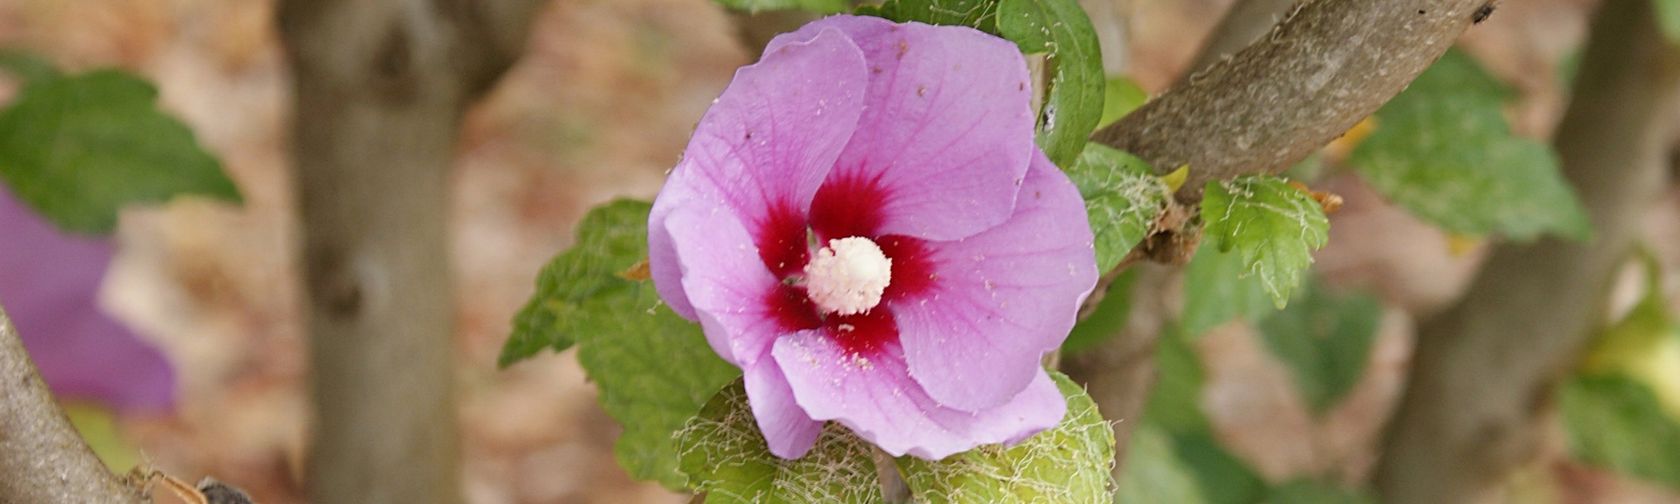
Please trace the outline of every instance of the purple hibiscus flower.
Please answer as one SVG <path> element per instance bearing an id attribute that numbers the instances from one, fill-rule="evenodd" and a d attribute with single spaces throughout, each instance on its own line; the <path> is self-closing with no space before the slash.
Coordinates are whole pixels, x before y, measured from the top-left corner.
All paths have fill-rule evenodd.
<path id="1" fill-rule="evenodd" d="M 836 420 L 891 454 L 937 459 L 984 444 L 1016 442 L 1058 423 L 1067 406 L 1039 362 L 1044 353 L 1057 349 L 1076 320 L 1077 307 L 1097 280 L 1091 232 L 1077 188 L 1034 146 L 1029 77 L 1023 58 L 1012 43 L 968 28 L 893 23 L 879 18 L 840 16 L 820 20 L 771 41 L 761 62 L 742 68 L 700 123 L 684 155 L 655 202 L 649 222 L 650 263 L 659 294 L 678 314 L 701 323 L 712 348 L 743 371 L 752 410 L 773 454 L 798 459 L 813 445 L 823 421 Z"/>
<path id="2" fill-rule="evenodd" d="M 138 338 L 134 333 L 99 310 L 97 300 L 99 288 L 115 251 L 107 239 L 73 235 L 59 230 L 0 186 L 0 305 L 5 308 L 43 379 L 60 398 L 94 400 L 122 411 L 136 412 L 155 411 L 171 407 L 175 397 L 175 372 L 160 351 Z"/>

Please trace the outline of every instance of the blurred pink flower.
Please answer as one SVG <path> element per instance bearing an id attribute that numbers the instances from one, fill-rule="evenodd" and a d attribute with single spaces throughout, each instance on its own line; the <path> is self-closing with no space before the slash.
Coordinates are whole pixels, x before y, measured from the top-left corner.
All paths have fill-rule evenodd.
<path id="1" fill-rule="evenodd" d="M 891 454 L 937 459 L 984 444 L 1015 442 L 1057 424 L 1066 404 L 1039 361 L 1063 342 L 1096 278 L 1091 232 L 1078 190 L 1034 145 L 1028 70 L 1012 43 L 968 28 L 892 23 L 878 18 L 839 16 L 820 20 L 770 42 L 761 61 L 741 69 L 700 123 L 682 159 L 656 200 L 649 222 L 651 267 L 660 296 L 678 313 L 700 323 L 715 352 L 743 369 L 751 406 L 773 454 L 798 459 L 812 446 L 824 420 L 840 422 Z"/>
<path id="2" fill-rule="evenodd" d="M 106 238 L 74 235 L 60 231 L 0 186 L 0 304 L 11 318 L 25 346 L 49 386 L 60 399 L 90 399 L 122 411 L 158 410 L 172 406 L 175 395 L 175 376 L 171 365 L 157 349 L 137 338 L 134 333 L 102 312 L 97 305 L 98 290 L 115 251 Z"/>

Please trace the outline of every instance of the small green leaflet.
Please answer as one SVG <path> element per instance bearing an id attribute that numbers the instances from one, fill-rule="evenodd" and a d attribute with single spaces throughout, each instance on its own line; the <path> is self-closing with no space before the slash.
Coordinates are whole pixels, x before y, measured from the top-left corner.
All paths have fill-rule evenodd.
<path id="1" fill-rule="evenodd" d="M 1110 125 L 1144 104 L 1148 99 L 1148 94 L 1141 86 L 1131 79 L 1123 76 L 1115 76 L 1107 79 L 1103 104 L 1103 112 L 1097 126 L 1101 128 Z"/>
<path id="2" fill-rule="evenodd" d="M 1147 236 L 1156 218 L 1165 207 L 1170 191 L 1147 163 L 1129 154 L 1092 142 L 1086 146 L 1082 155 L 1066 171 L 1084 198 L 1095 242 L 1098 271 L 1110 271 L 1135 246 Z"/>
<path id="3" fill-rule="evenodd" d="M 1293 303 L 1285 309 L 1264 319 L 1259 326 L 1263 339 L 1271 353 L 1290 368 L 1298 389 L 1315 413 L 1322 413 L 1338 402 L 1363 374 L 1383 312 L 1380 302 L 1371 296 L 1355 293 L 1335 293 L 1320 283 L 1314 282 L 1298 293 Z"/>
<path id="4" fill-rule="evenodd" d="M 897 464 L 916 502 L 933 504 L 982 502 L 997 504 L 1053 502 L 1073 504 L 1110 502 L 1114 484 L 1110 468 L 1113 459 L 1115 439 L 1112 427 L 1099 413 L 1095 404 L 1079 385 L 1058 372 L 1050 372 L 1068 402 L 1068 413 L 1057 427 L 1038 434 L 1010 448 L 988 445 L 935 462 L 908 457 L 897 458 Z"/>
<path id="5" fill-rule="evenodd" d="M 996 21 L 997 5 L 996 0 L 888 0 L 875 11 L 859 9 L 859 13 L 868 13 L 899 22 L 922 22 L 927 24 L 972 27 L 994 35 L 998 33 Z"/>
<path id="6" fill-rule="evenodd" d="M 1629 377 L 1609 373 L 1575 377 L 1564 384 L 1560 396 L 1560 408 L 1568 435 L 1570 450 L 1577 458 L 1590 465 L 1613 470 L 1665 485 L 1672 489 L 1680 489 L 1680 422 L 1664 412 L 1655 394 L 1650 387 Z"/>
<path id="7" fill-rule="evenodd" d="M 165 202 L 179 195 L 198 195 L 235 203 L 243 201 L 236 186 L 222 171 L 219 161 L 199 145 L 190 129 L 156 107 L 157 89 L 133 75 L 115 70 L 100 70 L 69 76 L 60 75 L 47 63 L 11 52 L 0 57 L 0 67 L 25 79 L 25 85 L 13 102 L 0 115 L 0 177 L 17 197 L 67 231 L 105 235 L 114 229 L 120 209 L 128 205 Z"/>
<path id="8" fill-rule="evenodd" d="M 997 27 L 1002 36 L 1016 43 L 1024 53 L 1049 53 L 1047 72 L 1051 75 L 1046 102 L 1039 116 L 1037 143 L 1057 166 L 1068 167 L 1079 158 L 1090 134 L 1097 126 L 1104 112 L 1105 82 L 1098 39 L 1090 20 L 1076 0 L 1001 0 L 997 7 Z"/>
<path id="9" fill-rule="evenodd" d="M 1465 53 L 1450 51 L 1376 114 L 1376 130 L 1350 154 L 1349 162 L 1377 190 L 1412 213 L 1448 231 L 1468 235 L 1497 234 L 1523 242 L 1546 232 L 1579 240 L 1590 236 L 1590 222 L 1559 170 L 1558 159 L 1545 144 L 1513 135 L 1501 111 L 1508 92 Z"/>
<path id="10" fill-rule="evenodd" d="M 1292 187 L 1283 179 L 1263 176 L 1243 176 L 1232 180 L 1209 182 L 1205 189 L 1201 215 L 1204 220 L 1204 239 L 1210 240 L 1221 252 L 1235 251 L 1241 256 L 1246 274 L 1256 276 L 1279 309 L 1285 306 L 1301 275 L 1312 263 L 1311 252 L 1324 246 L 1328 240 L 1328 222 L 1320 205 L 1306 192 Z"/>
<path id="11" fill-rule="evenodd" d="M 1204 496 L 1194 471 L 1181 460 L 1174 446 L 1172 436 L 1155 425 L 1145 423 L 1135 428 L 1132 434 L 1114 502 L 1118 504 L 1145 503 L 1206 504 L 1210 502 Z"/>
<path id="12" fill-rule="evenodd" d="M 515 319 L 515 329 L 499 361 L 505 366 L 548 348 L 562 349 L 576 342 L 579 362 L 599 389 L 599 401 L 605 411 L 625 428 L 614 447 L 620 464 L 636 479 L 654 479 L 672 489 L 683 489 L 684 478 L 677 470 L 677 453 L 672 437 L 722 386 L 739 376 L 739 371 L 715 355 L 696 325 L 681 318 L 661 303 L 652 283 L 619 277 L 646 256 L 646 225 L 650 204 L 623 199 L 593 209 L 579 225 L 577 244 L 550 263 L 539 277 L 537 293 Z"/>
<path id="13" fill-rule="evenodd" d="M 498 365 L 504 368 L 548 348 L 561 351 L 571 347 L 578 329 L 576 315 L 588 305 L 593 309 L 619 310 L 623 307 L 639 284 L 618 276 L 646 257 L 646 226 L 650 205 L 644 202 L 629 200 L 617 200 L 591 210 L 577 225 L 575 245 L 550 261 L 539 274 L 535 293 L 515 318 L 513 333 L 506 342 L 498 359 Z"/>
<path id="14" fill-rule="evenodd" d="M 1192 260 L 1185 268 L 1184 279 L 1185 285 L 1183 310 L 1180 321 L 1184 331 L 1191 339 L 1196 339 L 1217 327 L 1236 319 L 1256 321 L 1276 310 L 1258 276 L 1245 274 L 1246 269 L 1241 256 L 1233 252 L 1222 252 L 1213 247 L 1200 246 Z"/>
<path id="15" fill-rule="evenodd" d="M 742 383 L 738 380 L 717 394 L 676 436 L 681 458 L 681 470 L 688 475 L 690 489 L 705 494 L 707 504 L 742 503 L 883 503 L 871 447 L 838 424 L 829 423 L 810 452 L 798 460 L 783 460 L 770 453 L 750 409 Z"/>
<path id="16" fill-rule="evenodd" d="M 768 10 L 802 10 L 820 14 L 831 14 L 845 11 L 848 5 L 846 0 L 714 0 L 720 4 L 731 9 L 755 13 Z"/>

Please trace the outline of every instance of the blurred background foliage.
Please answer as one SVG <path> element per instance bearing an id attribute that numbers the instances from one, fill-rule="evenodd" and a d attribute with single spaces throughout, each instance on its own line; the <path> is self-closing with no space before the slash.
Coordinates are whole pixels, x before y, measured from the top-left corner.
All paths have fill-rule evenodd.
<path id="1" fill-rule="evenodd" d="M 0 241 L 0 298 L 77 425 L 107 463 L 121 471 L 140 461 L 183 475 L 215 474 L 269 503 L 300 502 L 307 399 L 294 246 L 296 232 L 284 137 L 289 88 L 268 2 L 186 0 L 0 0 L 0 182 L 0 235 L 32 238 Z M 1183 271 L 1167 275 L 1167 300 L 1131 295 L 1145 281 L 1128 272 L 1068 341 L 1069 355 L 1088 349 L 1119 328 L 1148 327 L 1163 334 L 1155 355 L 1159 379 L 1127 443 L 1117 499 L 1128 503 L 1373 502 L 1366 481 L 1403 382 L 1418 322 L 1453 304 L 1494 242 L 1550 235 L 1580 240 L 1593 236 L 1546 143 L 1566 98 L 1592 0 L 1508 1 L 1411 87 L 1344 138 L 1288 173 L 1293 181 L 1341 196 L 1346 204 L 1301 234 L 1328 236 L 1322 251 L 1258 249 L 1242 229 L 1217 226 Z M 734 377 L 728 368 L 699 368 L 672 386 L 620 382 L 584 371 L 657 369 L 638 339 L 591 346 L 589 328 L 629 324 L 593 307 L 605 298 L 659 311 L 650 293 L 619 277 L 641 252 L 607 232 L 647 211 L 623 201 L 584 217 L 589 208 L 621 197 L 650 198 L 709 102 L 757 49 L 740 28 L 758 18 L 726 9 L 842 11 L 838 0 L 561 0 L 542 13 L 524 60 L 468 118 L 455 163 L 452 218 L 464 487 L 470 502 L 684 502 L 673 460 L 637 450 L 671 451 L 685 414 L 643 409 L 614 392 L 664 390 L 661 400 L 696 409 L 708 402 L 683 387 L 715 388 Z M 1680 188 L 1668 187 L 1639 224 L 1641 253 L 1627 262 L 1605 304 L 1610 317 L 1576 367 L 1566 371 L 1539 457 L 1509 481 L 1508 495 L 1518 502 L 1680 502 Z M 1083 131 L 1117 119 L 1180 77 L 1228 0 L 1085 0 L 1094 30 L 1088 34 L 1056 24 L 990 26 L 1058 64 L 1039 140 L 1095 203 L 1117 182 L 1079 176 L 1080 165 L 1126 167 L 1125 155 L 1083 147 Z M 1101 259 L 1113 263 L 1143 237 L 1138 223 L 1125 222 Z M 1680 40 L 1680 0 L 1654 0 L 1663 29 Z M 1128 215 L 1137 199 L 1092 204 L 1092 215 Z M 899 0 L 879 13 L 895 17 L 934 0 Z M 652 334 L 675 321 L 663 313 L 637 320 Z M 953 8 L 951 23 L 974 24 L 985 13 Z M 1265 188 L 1282 198 L 1301 198 L 1280 182 Z M 1136 177 L 1158 199 L 1165 182 Z"/>

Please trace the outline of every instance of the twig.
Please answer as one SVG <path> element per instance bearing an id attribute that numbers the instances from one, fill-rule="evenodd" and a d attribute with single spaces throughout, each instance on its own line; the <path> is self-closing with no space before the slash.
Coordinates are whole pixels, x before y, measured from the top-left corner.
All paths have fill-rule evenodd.
<path id="1" fill-rule="evenodd" d="M 139 490 L 125 484 L 122 479 L 111 473 L 86 444 L 57 405 L 27 354 L 18 335 L 4 311 L 0 308 L 0 503 L 55 503 L 90 502 L 119 504 L 143 502 Z"/>
<path id="2" fill-rule="evenodd" d="M 1472 24 L 1472 14 L 1487 0 L 1308 0 L 1297 8 L 1261 40 L 1196 75 L 1093 136 L 1094 141 L 1137 155 L 1162 171 L 1188 165 L 1191 173 L 1178 195 L 1181 200 L 1198 201 L 1205 182 L 1258 173 L 1276 173 L 1311 154 L 1387 102 L 1447 50 L 1460 33 Z"/>

